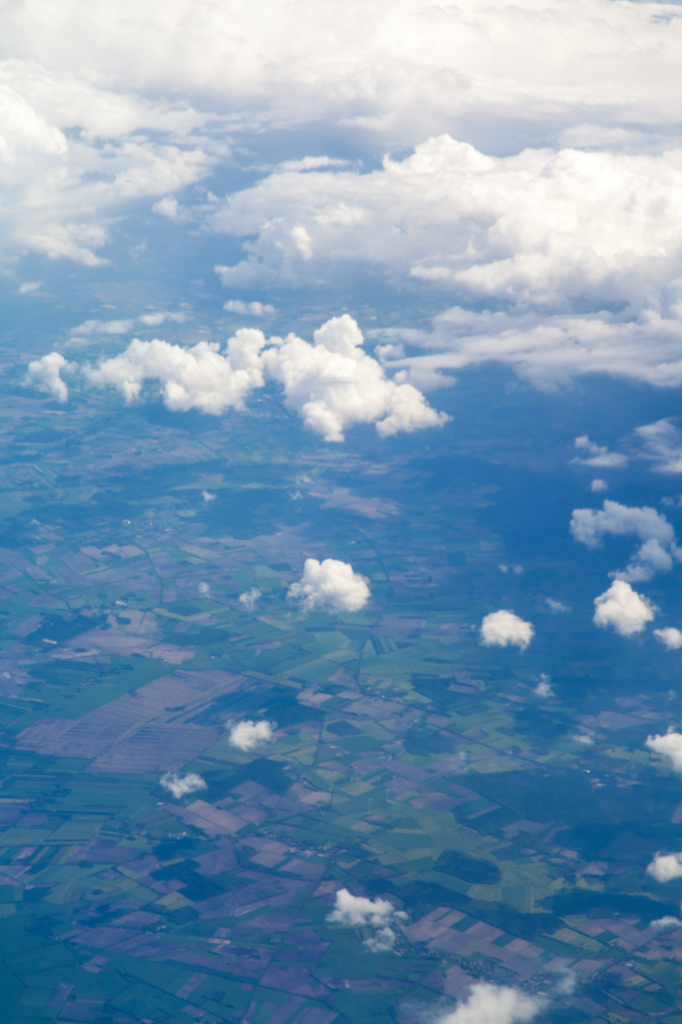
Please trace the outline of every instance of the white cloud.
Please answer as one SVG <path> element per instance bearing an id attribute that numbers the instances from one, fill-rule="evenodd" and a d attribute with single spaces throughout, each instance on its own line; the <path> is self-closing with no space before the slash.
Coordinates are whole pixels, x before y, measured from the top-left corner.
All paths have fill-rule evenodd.
<path id="1" fill-rule="evenodd" d="M 546 598 L 546 602 L 551 611 L 557 613 L 563 613 L 567 612 L 571 610 L 569 606 L 562 602 L 552 598 Z"/>
<path id="2" fill-rule="evenodd" d="M 602 478 L 596 478 L 591 481 L 590 490 L 594 493 L 599 493 L 608 490 L 608 484 Z"/>
<path id="3" fill-rule="evenodd" d="M 216 499 L 216 494 L 204 489 L 201 493 L 203 500 L 205 504 L 209 504 Z"/>
<path id="4" fill-rule="evenodd" d="M 156 380 L 162 385 L 164 401 L 168 409 L 184 411 L 195 408 L 217 416 L 229 408 L 241 409 L 250 390 L 265 386 L 260 363 L 260 351 L 266 342 L 262 332 L 249 329 L 241 329 L 228 341 L 226 354 L 220 354 L 220 344 L 203 341 L 189 348 L 155 339 L 147 343 L 135 338 L 123 353 L 110 359 L 102 360 L 97 367 L 85 367 L 85 375 L 91 384 L 101 387 L 112 386 L 117 388 L 128 403 L 139 397 L 145 380 Z"/>
<path id="5" fill-rule="evenodd" d="M 41 281 L 25 281 L 20 286 L 18 290 L 20 295 L 31 294 L 39 290 L 45 282 Z"/>
<path id="6" fill-rule="evenodd" d="M 668 915 L 656 920 L 651 921 L 650 927 L 660 930 L 670 929 L 682 927 L 682 920 L 673 916 Z"/>
<path id="7" fill-rule="evenodd" d="M 229 735 L 229 742 L 231 746 L 243 751 L 250 751 L 273 740 L 273 723 L 266 721 L 254 722 L 250 720 L 245 720 L 231 727 Z"/>
<path id="8" fill-rule="evenodd" d="M 589 457 L 571 460 L 584 465 L 601 468 L 610 468 L 621 467 L 627 464 L 628 459 L 624 454 L 609 452 L 607 446 L 600 446 L 590 440 L 586 434 L 575 438 L 575 447 L 589 453 Z M 593 490 L 607 489 L 607 485 L 601 480 L 602 486 L 592 487 Z"/>
<path id="9" fill-rule="evenodd" d="M 72 366 L 59 352 L 51 352 L 40 359 L 32 361 L 28 364 L 28 369 L 24 381 L 24 386 L 35 387 L 50 395 L 62 404 L 68 400 L 68 387 L 61 377 L 61 372 Z"/>
<path id="10" fill-rule="evenodd" d="M 648 622 L 654 619 L 656 608 L 649 599 L 635 592 L 625 580 L 616 579 L 607 591 L 595 599 L 595 612 L 593 620 L 596 625 L 605 628 L 611 626 L 623 636 L 630 636 L 642 632 Z"/>
<path id="11" fill-rule="evenodd" d="M 264 387 L 267 376 L 283 384 L 285 406 L 298 414 L 309 428 L 331 442 L 344 441 L 344 430 L 357 423 L 373 423 L 381 437 L 442 425 L 450 418 L 432 409 L 416 387 L 387 378 L 381 365 L 362 349 L 363 336 L 356 322 L 346 314 L 332 319 L 314 332 L 315 344 L 308 343 L 292 334 L 283 339 L 274 336 L 268 343 L 260 329 L 243 328 L 230 338 L 222 352 L 219 343 L 203 341 L 189 348 L 156 339 L 148 342 L 135 338 L 123 353 L 83 369 L 87 380 L 96 387 L 116 387 L 128 403 L 139 398 L 146 380 L 160 383 L 166 407 L 173 410 L 198 409 L 217 416 L 229 408 L 243 409 L 250 391 Z M 81 334 L 102 328 L 98 321 L 90 321 L 80 327 Z M 108 327 L 113 333 L 129 321 L 113 321 Z"/>
<path id="12" fill-rule="evenodd" d="M 675 650 L 682 647 L 682 631 L 674 627 L 666 627 L 666 628 L 654 630 L 652 634 L 658 638 L 665 646 L 667 650 Z"/>
<path id="13" fill-rule="evenodd" d="M 663 882 L 667 882 L 682 877 L 682 853 L 674 854 L 665 854 L 657 853 L 652 861 L 647 867 L 646 872 L 652 876 L 656 881 Z"/>
<path id="14" fill-rule="evenodd" d="M 175 799 L 179 799 L 187 795 L 201 790 L 206 788 L 206 783 L 200 775 L 193 773 L 189 773 L 183 776 L 175 772 L 168 772 L 160 779 L 160 784 L 164 789 L 168 790 Z"/>
<path id="15" fill-rule="evenodd" d="M 371 595 L 367 580 L 361 575 L 354 572 L 351 565 L 335 559 L 326 559 L 321 562 L 313 558 L 307 558 L 305 564 L 303 573 L 300 580 L 290 585 L 287 596 L 287 600 L 300 601 L 303 612 L 308 612 L 318 609 L 327 609 L 338 612 L 357 612 L 366 605 Z"/>
<path id="16" fill-rule="evenodd" d="M 365 940 L 363 944 L 373 953 L 379 953 L 390 952 L 394 949 L 396 941 L 396 932 L 390 927 L 387 926 L 380 929 L 371 937 Z"/>
<path id="17" fill-rule="evenodd" d="M 519 376 L 544 389 L 552 389 L 584 374 L 597 373 L 645 382 L 655 386 L 676 387 L 682 385 L 682 317 L 677 303 L 668 310 L 642 310 L 635 315 L 627 311 L 613 312 L 601 310 L 576 314 L 510 310 L 477 312 L 456 306 L 433 318 L 433 328 L 430 332 L 397 328 L 382 330 L 382 337 L 389 342 L 407 342 L 430 352 L 386 363 L 392 370 L 403 369 L 414 382 L 438 379 L 446 381 L 448 372 L 493 361 L 509 365 Z"/>
<path id="18" fill-rule="evenodd" d="M 672 728 L 664 735 L 649 736 L 645 742 L 646 747 L 668 759 L 673 770 L 678 772 L 682 772 L 682 734 L 676 733 Z"/>
<path id="19" fill-rule="evenodd" d="M 285 406 L 297 413 L 307 426 L 328 441 L 343 441 L 345 429 L 356 423 L 374 423 L 380 436 L 385 437 L 404 431 L 409 432 L 427 427 L 442 426 L 450 417 L 436 412 L 427 405 L 422 394 L 411 385 L 388 379 L 381 365 L 362 349 L 363 336 L 356 322 L 348 314 L 330 320 L 314 332 L 315 345 L 311 345 L 294 335 L 289 335 L 283 342 L 273 338 L 273 345 L 263 352 L 263 364 L 272 377 L 284 386 Z"/>
<path id="20" fill-rule="evenodd" d="M 534 690 L 535 694 L 543 698 L 554 696 L 554 692 L 551 685 L 551 679 L 547 674 L 542 673 L 538 684 Z"/>
<path id="21" fill-rule="evenodd" d="M 334 910 L 326 917 L 327 922 L 353 927 L 371 926 L 377 929 L 374 935 L 364 941 L 364 945 L 374 953 L 389 952 L 395 947 L 396 935 L 391 925 L 398 921 L 404 920 L 408 917 L 404 912 L 396 910 L 390 901 L 378 898 L 373 901 L 366 897 L 354 896 L 345 888 L 337 891 Z"/>
<path id="22" fill-rule="evenodd" d="M 480 630 L 482 643 L 486 646 L 503 646 L 514 645 L 525 651 L 534 634 L 534 629 L 531 623 L 525 621 L 510 611 L 502 610 L 484 616 Z"/>
<path id="23" fill-rule="evenodd" d="M 392 922 L 396 914 L 393 904 L 389 901 L 378 898 L 374 901 L 366 897 L 352 895 L 346 888 L 337 891 L 334 910 L 327 917 L 327 921 L 353 927 L 360 927 L 368 925 L 376 927 L 384 927 Z"/>
<path id="24" fill-rule="evenodd" d="M 226 311 L 242 315 L 262 316 L 274 314 L 275 310 L 274 306 L 270 304 L 265 304 L 258 301 L 247 302 L 240 300 L 230 300 L 224 303 L 223 307 Z"/>
<path id="25" fill-rule="evenodd" d="M 594 739 L 592 734 L 586 733 L 579 733 L 571 736 L 572 740 L 584 746 L 594 746 Z"/>
<path id="26" fill-rule="evenodd" d="M 433 132 L 476 121 L 479 132 L 492 140 L 504 116 L 520 131 L 542 136 L 562 130 L 569 145 L 631 144 L 643 135 L 636 129 L 676 123 L 675 97 L 682 89 L 679 55 L 682 33 L 675 7 L 645 4 L 615 4 L 590 0 L 568 10 L 561 0 L 523 1 L 516 5 L 461 0 L 456 7 L 431 5 L 428 0 L 376 0 L 369 8 L 355 1 L 342 9 L 329 0 L 298 9 L 295 24 L 285 0 L 269 0 L 258 6 L 197 5 L 188 0 L 102 1 L 85 9 L 68 0 L 47 12 L 38 0 L 26 0 L 3 11 L 3 50 L 87 77 L 87 72 L 122 92 L 208 96 L 212 108 L 231 111 L 234 123 L 286 126 L 309 123 L 355 128 L 404 143 L 421 135 L 425 125 Z M 111 116 L 121 119 L 123 113 L 114 106 Z"/>
<path id="27" fill-rule="evenodd" d="M 198 586 L 199 595 L 205 598 L 210 595 L 210 586 L 206 581 L 201 581 Z"/>
<path id="28" fill-rule="evenodd" d="M 184 110 L 160 98 L 146 100 L 125 87 L 120 91 L 95 73 L 77 74 L 71 67 L 51 68 L 29 59 L 17 59 L 16 54 L 10 59 L 0 59 L 0 195 L 2 199 L 0 261 L 4 263 L 28 251 L 54 259 L 65 258 L 92 268 L 107 262 L 99 252 L 108 243 L 111 226 L 126 204 L 195 183 L 209 171 L 215 157 L 204 148 L 217 152 L 221 147 L 191 133 L 208 120 L 184 103 Z M 3 14 L 3 50 L 7 51 L 6 10 Z"/>
<path id="29" fill-rule="evenodd" d="M 247 591 L 241 593 L 238 599 L 245 609 L 250 612 L 254 610 L 256 604 L 262 595 L 262 592 L 254 586 Z"/>
<path id="30" fill-rule="evenodd" d="M 617 579 L 633 582 L 650 580 L 657 571 L 671 571 L 674 559 L 680 560 L 682 553 L 677 546 L 674 529 L 664 516 L 651 507 L 628 507 L 607 499 L 602 510 L 578 509 L 573 511 L 570 524 L 570 530 L 575 540 L 592 549 L 597 548 L 605 535 L 635 536 L 643 542 L 640 548 L 630 561 L 625 570 L 611 574 Z"/>
<path id="31" fill-rule="evenodd" d="M 636 433 L 644 444 L 644 455 L 655 463 L 654 468 L 660 472 L 673 473 L 682 473 L 682 437 L 679 431 L 670 419 L 663 419 L 656 422 L 637 428 Z"/>
<path id="32" fill-rule="evenodd" d="M 484 982 L 471 985 L 470 994 L 466 1000 L 459 1003 L 456 1009 L 436 1017 L 435 1024 L 521 1024 L 532 1020 L 545 1007 L 545 1000 L 525 993 L 517 989 L 505 986 L 498 986 Z"/>
<path id="33" fill-rule="evenodd" d="M 562 314 L 588 305 L 596 311 L 622 304 L 634 311 L 650 307 L 652 295 L 670 287 L 682 241 L 682 158 L 680 149 L 654 155 L 527 148 L 513 156 L 489 157 L 467 143 L 443 134 L 423 141 L 403 160 L 384 159 L 381 169 L 363 173 L 356 169 L 299 173 L 278 169 L 249 189 L 229 195 L 209 220 L 213 230 L 249 237 L 247 259 L 222 273 L 227 286 L 244 286 L 259 280 L 332 281 L 334 272 L 374 268 L 392 281 L 419 281 L 455 294 L 489 297 L 522 307 Z"/>

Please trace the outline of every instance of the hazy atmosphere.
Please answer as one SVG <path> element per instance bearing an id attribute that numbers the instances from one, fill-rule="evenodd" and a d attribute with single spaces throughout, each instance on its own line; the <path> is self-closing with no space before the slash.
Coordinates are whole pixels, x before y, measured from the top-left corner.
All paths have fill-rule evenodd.
<path id="1" fill-rule="evenodd" d="M 0 1020 L 16 1024 L 682 1024 L 682 7 L 631 0 L 366 0 L 165 0 L 0 0 L 0 421 Z"/>

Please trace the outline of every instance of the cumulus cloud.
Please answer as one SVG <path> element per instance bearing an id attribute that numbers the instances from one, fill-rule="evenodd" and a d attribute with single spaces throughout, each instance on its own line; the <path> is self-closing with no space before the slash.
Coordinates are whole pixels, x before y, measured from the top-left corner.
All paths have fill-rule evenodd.
<path id="1" fill-rule="evenodd" d="M 554 692 L 551 685 L 551 679 L 546 673 L 541 673 L 540 680 L 534 690 L 535 694 L 543 698 L 554 696 Z"/>
<path id="2" fill-rule="evenodd" d="M 238 600 L 247 611 L 252 612 L 254 609 L 257 602 L 263 594 L 258 588 L 254 586 L 247 591 L 240 593 Z"/>
<path id="3" fill-rule="evenodd" d="M 479 133 L 492 140 L 503 113 L 529 135 L 555 134 L 559 124 L 569 145 L 627 144 L 638 137 L 637 128 L 674 123 L 677 113 L 673 99 L 682 88 L 678 56 L 682 37 L 677 12 L 662 18 L 646 4 L 616 4 L 590 0 L 570 10 L 559 0 L 544 0 L 541 6 L 525 0 L 516 5 L 461 0 L 456 7 L 435 7 L 426 0 L 377 0 L 369 7 L 353 0 L 342 11 L 330 0 L 300 8 L 293 33 L 290 7 L 282 0 L 268 0 L 258 8 L 194 4 L 190 0 L 104 1 L 84 9 L 71 0 L 46 13 L 37 0 L 11 5 L 3 16 L 3 51 L 75 73 L 81 79 L 94 71 L 119 92 L 209 96 L 211 108 L 231 111 L 233 124 L 340 124 L 403 143 L 420 136 L 425 124 L 439 131 L 476 120 Z M 348 28 L 362 24 L 362 33 Z"/>
<path id="4" fill-rule="evenodd" d="M 30 362 L 24 381 L 24 386 L 35 387 L 48 394 L 61 403 L 67 402 L 69 394 L 67 384 L 61 379 L 61 372 L 71 366 L 59 352 L 52 352 L 39 359 Z"/>
<path id="5" fill-rule="evenodd" d="M 126 87 L 120 92 L 94 74 L 76 74 L 71 67 L 51 68 L 30 59 L 18 59 L 0 59 L 0 109 L 2 113 L 2 146 L 0 150 L 0 193 L 2 197 L 0 261 L 4 263 L 26 251 L 57 259 L 64 258 L 89 267 L 101 266 L 108 261 L 100 252 L 109 241 L 113 215 L 128 204 L 194 183 L 208 173 L 221 146 L 193 136 L 193 130 L 205 124 L 208 117 L 158 98 L 144 99 Z M 3 44 L 8 43 L 3 23 Z"/>
<path id="6" fill-rule="evenodd" d="M 510 611 L 502 610 L 485 615 L 480 628 L 481 640 L 485 646 L 516 646 L 523 650 L 527 648 L 534 635 L 534 628 L 530 622 L 526 622 Z"/>
<path id="7" fill-rule="evenodd" d="M 682 920 L 673 916 L 668 915 L 656 920 L 651 921 L 650 926 L 658 930 L 667 930 L 682 927 Z"/>
<path id="8" fill-rule="evenodd" d="M 122 354 L 101 360 L 97 366 L 86 365 L 83 371 L 88 382 L 95 387 L 115 387 L 129 403 L 139 398 L 146 381 L 160 384 L 165 406 L 172 410 L 198 409 L 209 414 L 219 415 L 229 408 L 242 409 L 251 391 L 264 387 L 267 378 L 277 381 L 283 386 L 285 406 L 299 416 L 307 427 L 331 442 L 344 441 L 344 430 L 357 423 L 374 424 L 380 437 L 442 425 L 450 418 L 430 408 L 421 392 L 410 384 L 388 378 L 380 364 L 362 349 L 363 336 L 356 322 L 348 314 L 332 319 L 314 332 L 314 345 L 291 334 L 284 339 L 273 336 L 268 343 L 260 329 L 242 328 L 231 337 L 222 351 L 219 343 L 202 341 L 190 348 L 157 339 L 148 342 L 135 338 Z M 132 321 L 114 321 L 105 326 L 113 334 L 128 328 Z M 78 329 L 83 335 L 102 327 L 100 321 L 89 321 Z"/>
<path id="9" fill-rule="evenodd" d="M 250 720 L 245 720 L 232 726 L 229 735 L 229 742 L 231 746 L 243 751 L 250 751 L 273 740 L 273 723 L 266 721 L 254 722 Z"/>
<path id="10" fill-rule="evenodd" d="M 373 901 L 366 897 L 354 896 L 345 888 L 337 891 L 334 910 L 326 917 L 327 922 L 353 927 L 371 926 L 377 929 L 374 935 L 365 941 L 365 945 L 374 953 L 389 952 L 394 948 L 396 937 L 395 932 L 391 926 L 397 921 L 405 920 L 407 916 L 404 912 L 396 910 L 390 901 L 378 898 Z"/>
<path id="11" fill-rule="evenodd" d="M 635 536 L 643 542 L 640 548 L 630 561 L 625 570 L 611 574 L 617 579 L 632 582 L 647 581 L 658 571 L 671 571 L 675 560 L 682 560 L 682 553 L 677 545 L 674 529 L 663 515 L 649 507 L 628 507 L 607 499 L 602 510 L 578 509 L 573 511 L 569 528 L 575 540 L 592 549 L 597 548 L 605 535 Z"/>
<path id="12" fill-rule="evenodd" d="M 671 727 L 665 735 L 661 735 L 649 736 L 645 742 L 646 747 L 668 759 L 673 770 L 678 772 L 682 772 L 682 734 L 676 733 Z"/>
<path id="13" fill-rule="evenodd" d="M 608 484 L 602 478 L 596 478 L 591 481 L 590 490 L 594 493 L 599 493 L 608 490 Z"/>
<path id="14" fill-rule="evenodd" d="M 601 468 L 610 468 L 621 467 L 627 464 L 627 458 L 624 454 L 609 452 L 607 446 L 600 446 L 590 440 L 587 434 L 575 438 L 575 447 L 587 453 L 586 457 L 571 460 L 581 464 Z M 602 488 L 593 486 L 592 490 L 606 489 L 607 484 Z"/>
<path id="15" fill-rule="evenodd" d="M 387 279 L 422 282 L 447 292 L 488 297 L 559 314 L 590 304 L 596 311 L 620 304 L 636 310 L 650 306 L 651 292 L 667 289 L 682 240 L 682 205 L 678 202 L 682 179 L 680 150 L 654 155 L 526 148 L 513 156 L 490 156 L 446 134 L 423 141 L 402 161 L 385 157 L 381 169 L 363 173 L 356 169 L 297 173 L 279 168 L 252 187 L 228 196 L 209 221 L 213 229 L 249 238 L 247 259 L 222 272 L 226 286 L 243 286 L 259 280 L 332 280 L 333 268 L 379 270 Z M 630 205 L 639 195 L 636 217 Z"/>
<path id="16" fill-rule="evenodd" d="M 665 854 L 657 853 L 652 861 L 647 867 L 646 872 L 659 882 L 667 882 L 682 877 L 682 853 Z"/>
<path id="17" fill-rule="evenodd" d="M 595 611 L 593 620 L 596 625 L 605 628 L 612 626 L 621 636 L 630 636 L 643 631 L 647 623 L 654 619 L 656 608 L 650 600 L 634 591 L 628 582 L 617 578 L 607 591 L 595 599 Z"/>
<path id="18" fill-rule="evenodd" d="M 545 1007 L 545 1000 L 507 986 L 498 986 L 488 983 L 478 983 L 471 986 L 470 994 L 466 1000 L 460 1002 L 456 1009 L 436 1017 L 435 1024 L 521 1024 L 532 1020 Z"/>
<path id="19" fill-rule="evenodd" d="M 653 635 L 663 643 L 667 650 L 675 650 L 682 647 L 682 631 L 674 627 L 667 627 L 662 629 L 654 630 Z"/>
<path id="20" fill-rule="evenodd" d="M 335 559 L 326 559 L 321 562 L 313 558 L 307 558 L 304 566 L 304 570 L 300 580 L 290 585 L 287 595 L 288 600 L 300 602 L 303 612 L 309 612 L 319 609 L 326 609 L 338 612 L 358 612 L 367 604 L 371 594 L 366 578 L 359 574 L 355 573 L 351 565 Z"/>
<path id="21" fill-rule="evenodd" d="M 175 799 L 179 799 L 190 794 L 206 788 L 206 783 L 200 775 L 193 773 L 189 773 L 183 776 L 175 772 L 168 772 L 161 777 L 160 784 L 164 789 L 168 790 Z"/>

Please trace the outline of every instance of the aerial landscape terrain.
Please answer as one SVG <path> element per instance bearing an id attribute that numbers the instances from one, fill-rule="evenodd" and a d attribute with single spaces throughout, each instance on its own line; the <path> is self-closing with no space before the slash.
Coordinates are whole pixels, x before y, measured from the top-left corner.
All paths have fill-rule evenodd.
<path id="1" fill-rule="evenodd" d="M 20 0 L 0 4 L 0 187 L 2 191 L 0 397 L 0 1024 L 96 1024 L 682 1024 L 682 200 L 682 148 L 674 99 L 682 86 L 682 10 L 678 4 L 611 0 L 432 3 L 401 1 L 229 4 Z"/>

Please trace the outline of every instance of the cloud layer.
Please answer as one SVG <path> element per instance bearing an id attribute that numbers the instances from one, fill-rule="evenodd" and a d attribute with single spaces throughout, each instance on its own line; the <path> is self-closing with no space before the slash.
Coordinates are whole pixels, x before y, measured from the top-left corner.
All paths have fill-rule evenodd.
<path id="1" fill-rule="evenodd" d="M 527 648 L 534 635 L 534 629 L 531 623 L 525 621 L 510 611 L 502 610 L 485 615 L 480 628 L 481 642 L 486 646 L 516 646 L 523 650 Z"/>
<path id="2" fill-rule="evenodd" d="M 305 563 L 301 579 L 290 585 L 287 596 L 288 600 L 299 602 L 303 612 L 309 612 L 319 609 L 326 609 L 338 612 L 356 612 L 361 610 L 372 596 L 366 578 L 354 572 L 351 565 L 335 559 L 326 559 L 321 562 L 313 558 L 308 558 Z"/>

